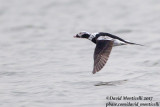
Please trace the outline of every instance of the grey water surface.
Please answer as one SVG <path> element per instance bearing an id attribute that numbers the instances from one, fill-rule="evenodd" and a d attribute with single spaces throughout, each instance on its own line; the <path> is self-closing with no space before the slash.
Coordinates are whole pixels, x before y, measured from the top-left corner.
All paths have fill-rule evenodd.
<path id="1" fill-rule="evenodd" d="M 0 0 L 0 107 L 105 107 L 105 104 L 110 101 L 105 98 L 108 96 L 143 96 L 154 97 L 152 102 L 156 102 L 160 101 L 160 0 Z M 85 39 L 78 39 L 72 38 L 75 34 L 84 30 L 90 32 L 100 32 L 98 31 L 108 32 L 119 36 L 127 40 L 145 45 L 146 46 L 136 46 L 130 45 L 113 48 L 109 59 L 105 67 L 99 72 L 93 75 L 92 73 L 93 65 L 93 54 L 95 46 L 96 45 Z M 114 101 L 117 102 L 126 102 L 124 101 Z M 144 101 L 149 103 L 151 101 Z"/>

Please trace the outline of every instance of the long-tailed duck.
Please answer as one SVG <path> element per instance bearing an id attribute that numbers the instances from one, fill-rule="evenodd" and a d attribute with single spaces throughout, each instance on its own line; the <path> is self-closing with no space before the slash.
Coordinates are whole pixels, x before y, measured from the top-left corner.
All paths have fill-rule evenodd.
<path id="1" fill-rule="evenodd" d="M 73 37 L 78 38 L 84 38 L 88 39 L 97 45 L 96 46 L 94 53 L 94 65 L 92 73 L 94 74 L 102 69 L 106 63 L 108 59 L 113 46 L 118 46 L 130 44 L 134 45 L 138 45 L 143 46 L 143 45 L 130 42 L 127 41 L 121 38 L 116 36 L 109 33 L 102 32 L 94 33 L 90 33 L 83 31 L 79 33 L 75 36 Z"/>

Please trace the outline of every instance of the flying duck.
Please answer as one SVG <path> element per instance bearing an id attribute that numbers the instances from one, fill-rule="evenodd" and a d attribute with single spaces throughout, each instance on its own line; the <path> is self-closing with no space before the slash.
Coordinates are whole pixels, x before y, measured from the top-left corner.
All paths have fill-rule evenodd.
<path id="1" fill-rule="evenodd" d="M 91 41 L 96 44 L 96 46 L 94 52 L 94 65 L 92 73 L 95 74 L 97 72 L 98 72 L 103 68 L 107 61 L 109 57 L 110 53 L 112 49 L 112 47 L 117 46 L 125 45 L 129 44 L 134 45 L 138 45 L 143 46 L 143 45 L 130 42 L 123 39 L 117 36 L 113 35 L 109 33 L 102 32 L 94 33 L 89 33 L 85 31 L 83 31 L 79 33 L 75 36 L 73 37 L 78 38 L 85 38 L 90 40 Z"/>

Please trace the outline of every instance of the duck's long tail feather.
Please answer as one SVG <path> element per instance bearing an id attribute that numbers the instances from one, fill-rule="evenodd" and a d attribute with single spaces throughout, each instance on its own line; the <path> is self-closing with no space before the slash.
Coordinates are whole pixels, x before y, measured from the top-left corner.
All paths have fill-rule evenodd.
<path id="1" fill-rule="evenodd" d="M 145 45 L 134 43 L 126 41 L 123 41 L 128 44 L 135 45 L 143 46 Z"/>

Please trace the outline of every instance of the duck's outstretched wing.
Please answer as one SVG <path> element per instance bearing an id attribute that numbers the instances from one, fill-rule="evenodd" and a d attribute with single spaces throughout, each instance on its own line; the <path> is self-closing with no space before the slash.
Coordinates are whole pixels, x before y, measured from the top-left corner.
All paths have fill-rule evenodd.
<path id="1" fill-rule="evenodd" d="M 97 43 L 94 53 L 94 66 L 92 74 L 93 73 L 94 74 L 102 69 L 106 63 L 109 57 L 111 50 L 112 50 L 113 42 L 112 40 L 98 40 Z"/>

